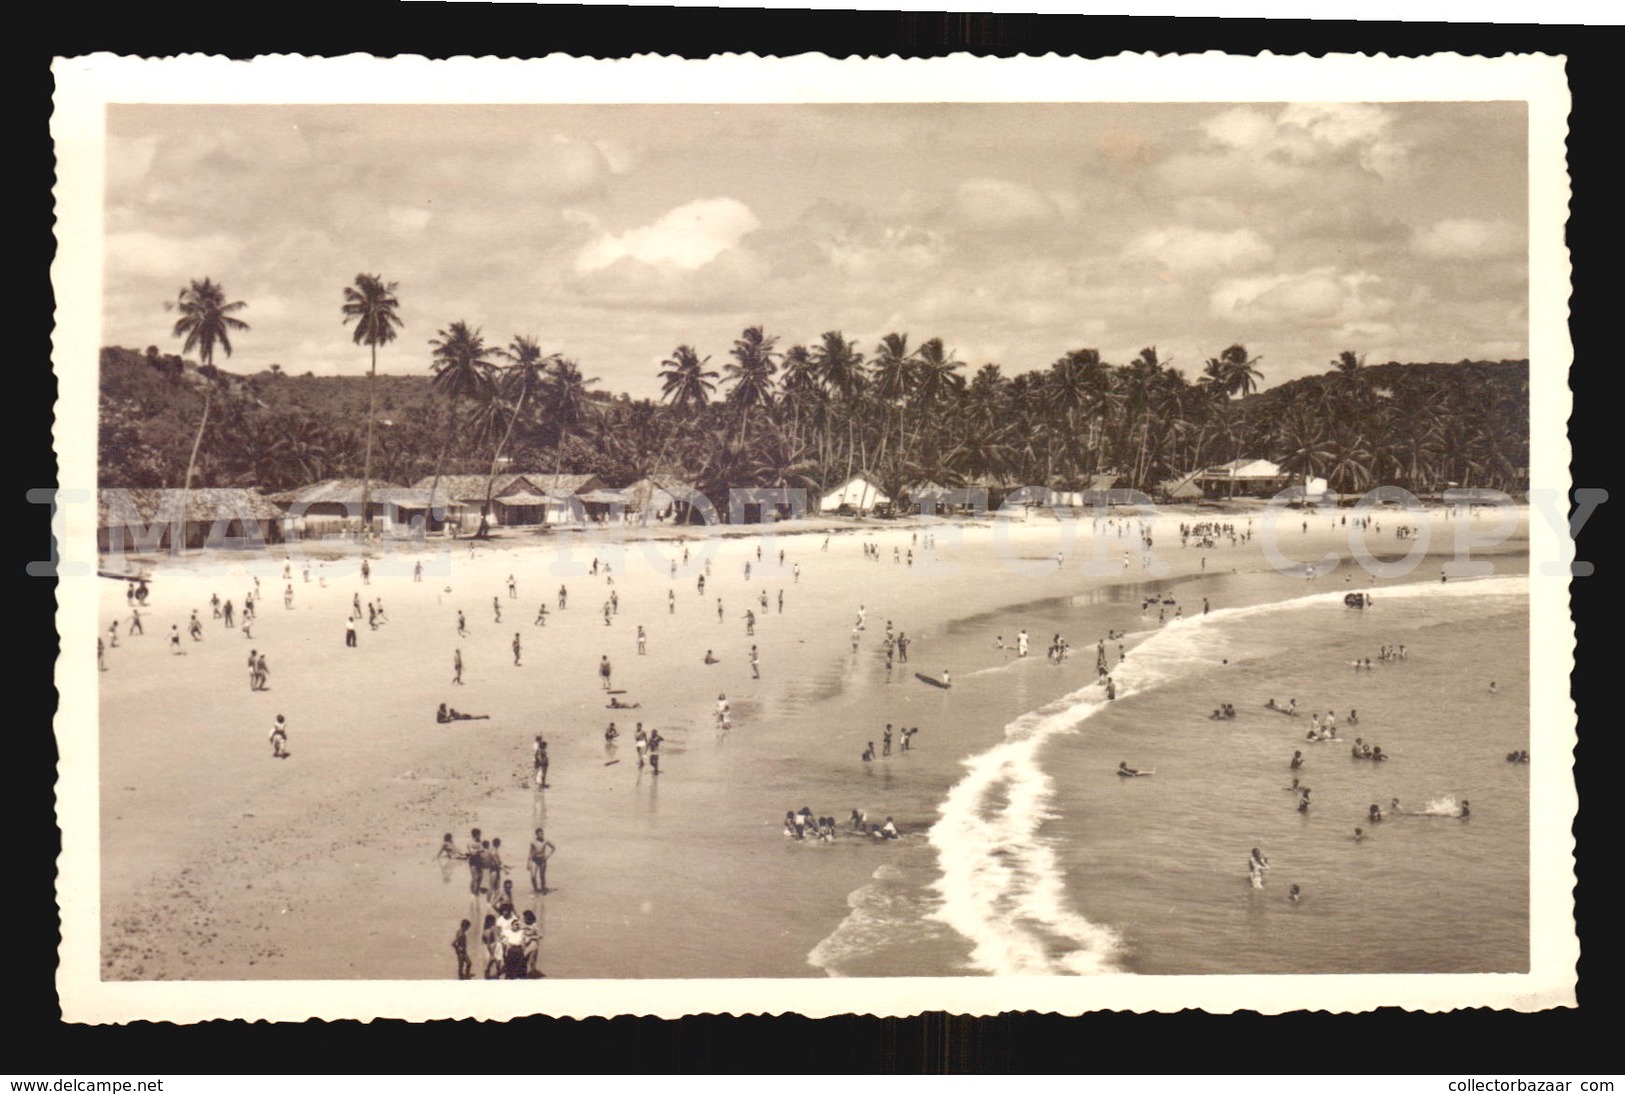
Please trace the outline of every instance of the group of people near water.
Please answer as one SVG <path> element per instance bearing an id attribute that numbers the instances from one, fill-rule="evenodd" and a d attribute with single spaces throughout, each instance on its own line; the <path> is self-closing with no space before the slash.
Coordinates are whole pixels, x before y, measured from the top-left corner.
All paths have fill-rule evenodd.
<path id="1" fill-rule="evenodd" d="M 785 837 L 799 841 L 824 842 L 834 842 L 839 832 L 835 816 L 814 816 L 809 808 L 804 806 L 800 811 L 786 811 L 783 832 Z M 893 840 L 900 838 L 900 833 L 892 817 L 887 815 L 884 823 L 870 823 L 862 810 L 853 809 L 851 815 L 851 830 L 856 834 L 874 839 Z"/>
<path id="2" fill-rule="evenodd" d="M 894 738 L 898 741 L 900 751 L 910 751 L 912 739 L 919 731 L 919 727 L 901 727 L 895 732 L 892 724 L 887 722 L 882 735 L 882 746 L 880 754 L 881 758 L 888 758 L 892 755 Z M 875 743 L 871 740 L 861 755 L 862 762 L 870 764 L 876 757 Z"/>

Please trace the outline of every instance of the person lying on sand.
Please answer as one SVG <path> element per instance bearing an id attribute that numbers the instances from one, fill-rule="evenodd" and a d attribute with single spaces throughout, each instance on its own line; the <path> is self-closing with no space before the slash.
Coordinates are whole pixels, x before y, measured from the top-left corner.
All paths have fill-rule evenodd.
<path id="1" fill-rule="evenodd" d="M 453 721 L 462 720 L 489 720 L 490 715 L 475 715 L 467 713 L 459 712 L 454 708 L 450 708 L 443 702 L 437 711 L 436 721 L 441 724 L 446 724 Z"/>

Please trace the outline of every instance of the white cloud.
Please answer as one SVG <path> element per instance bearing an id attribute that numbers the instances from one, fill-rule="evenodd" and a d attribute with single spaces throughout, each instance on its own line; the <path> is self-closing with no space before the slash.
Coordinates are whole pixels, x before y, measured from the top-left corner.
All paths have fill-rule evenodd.
<path id="1" fill-rule="evenodd" d="M 601 269 L 623 258 L 631 258 L 644 263 L 688 269 L 700 268 L 736 244 L 747 234 L 760 226 L 760 222 L 747 205 L 734 199 L 724 197 L 692 201 L 670 211 L 649 225 L 631 229 L 619 235 L 604 234 L 587 245 L 577 256 L 576 267 L 580 272 Z"/>
<path id="2" fill-rule="evenodd" d="M 1309 323 L 1318 325 L 1343 324 L 1385 316 L 1393 311 L 1394 301 L 1377 290 L 1383 279 L 1361 272 L 1341 274 L 1330 268 L 1324 267 L 1299 273 L 1224 280 L 1214 288 L 1209 299 L 1211 313 L 1218 317 L 1261 323 Z"/>
<path id="3" fill-rule="evenodd" d="M 1446 260 L 1474 260 L 1520 254 L 1525 250 L 1525 243 L 1521 232 L 1506 220 L 1489 221 L 1469 218 L 1443 219 L 1417 230 L 1412 238 L 1411 245 L 1414 252 L 1426 258 Z"/>
<path id="4" fill-rule="evenodd" d="M 1124 252 L 1126 258 L 1154 261 L 1180 274 L 1223 269 L 1242 269 L 1268 262 L 1275 257 L 1275 250 L 1254 231 L 1248 228 L 1222 231 L 1177 226 L 1172 228 L 1148 230 L 1131 241 Z"/>
<path id="5" fill-rule="evenodd" d="M 147 230 L 108 233 L 104 244 L 108 270 L 120 276 L 144 276 L 168 278 L 175 281 L 178 290 L 188 279 L 208 276 L 220 281 L 236 266 L 242 249 L 239 242 L 219 233 L 190 238 L 163 235 Z"/>
<path id="6" fill-rule="evenodd" d="M 418 206 L 392 205 L 387 212 L 388 222 L 391 228 L 400 234 L 415 235 L 420 234 L 427 226 L 432 216 L 430 209 Z"/>
<path id="7" fill-rule="evenodd" d="M 1023 184 L 995 178 L 976 178 L 960 183 L 955 194 L 955 205 L 961 219 L 967 226 L 978 229 L 1002 230 L 1049 223 L 1059 218 L 1060 212 L 1053 200 L 1037 189 Z"/>
<path id="8" fill-rule="evenodd" d="M 1393 179 L 1407 171 L 1410 147 L 1391 135 L 1393 116 L 1381 106 L 1367 103 L 1292 103 L 1273 116 L 1253 107 L 1233 107 L 1203 121 L 1202 129 L 1215 144 L 1252 156 L 1267 157 L 1302 165 L 1322 162 L 1333 154 L 1353 154 L 1360 167 L 1385 179 Z"/>

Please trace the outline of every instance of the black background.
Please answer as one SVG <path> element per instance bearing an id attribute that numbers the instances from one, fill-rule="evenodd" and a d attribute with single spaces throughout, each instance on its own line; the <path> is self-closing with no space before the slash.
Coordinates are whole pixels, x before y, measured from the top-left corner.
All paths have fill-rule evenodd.
<path id="1" fill-rule="evenodd" d="M 1617 726 L 1596 721 L 1603 618 L 1612 601 L 1611 511 L 1625 496 L 1598 510 L 1580 537 L 1578 554 L 1597 568 L 1573 587 L 1580 641 L 1574 692 L 1582 716 L 1576 770 L 1583 804 L 1579 824 L 1580 1008 L 1529 1015 L 1479 1011 L 1432 1015 L 1385 1011 L 1364 1015 L 1006 1015 L 978 1020 L 934 1013 L 912 1019 L 764 1017 L 408 1024 L 396 1022 L 92 1027 L 63 1024 L 54 986 L 56 944 L 53 709 L 51 628 L 54 582 L 23 576 L 24 563 L 47 556 L 48 511 L 24 502 L 25 490 L 55 484 L 47 409 L 56 395 L 50 369 L 50 59 L 98 51 L 135 55 L 213 54 L 538 55 L 556 52 L 608 57 L 654 52 L 699 57 L 717 53 L 937 56 L 949 53 L 1107 55 L 1123 51 L 1271 53 L 1545 53 L 1566 55 L 1574 102 L 1570 135 L 1572 206 L 1575 485 L 1609 488 L 1614 462 L 1606 447 L 1620 362 L 1618 148 L 1622 35 L 1616 27 L 629 8 L 455 4 L 351 5 L 312 10 L 258 6 L 55 8 L 13 23 L 4 71 L 18 94 L 9 95 L 15 220 L 9 235 L 31 262 L 15 262 L 26 332 L 4 372 L 24 411 L 12 419 L 10 452 L 23 463 L 10 503 L 25 513 L 16 530 L 22 610 L 6 613 L 7 693 L 20 702 L 5 728 L 15 743 L 5 768 L 12 814 L 6 911 L 9 920 L 0 1075 L 29 1076 L 292 1072 L 468 1075 L 475 1084 L 504 1073 L 1004 1073 L 1422 1073 L 1530 1075 L 1619 1072 L 1618 1031 L 1614 823 L 1598 802 L 1618 765 Z M 1382 909 L 1374 906 L 1361 929 L 1383 931 Z M 625 1005 L 635 1011 L 639 992 L 631 982 Z"/>

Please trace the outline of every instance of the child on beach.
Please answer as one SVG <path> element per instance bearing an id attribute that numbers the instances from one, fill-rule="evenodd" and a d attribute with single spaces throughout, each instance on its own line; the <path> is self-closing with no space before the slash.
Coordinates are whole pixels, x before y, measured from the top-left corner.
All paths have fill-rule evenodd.
<path id="1" fill-rule="evenodd" d="M 471 962 L 468 952 L 468 934 L 471 924 L 469 920 L 463 919 L 451 943 L 451 947 L 457 957 L 457 979 L 466 980 L 471 978 Z"/>

